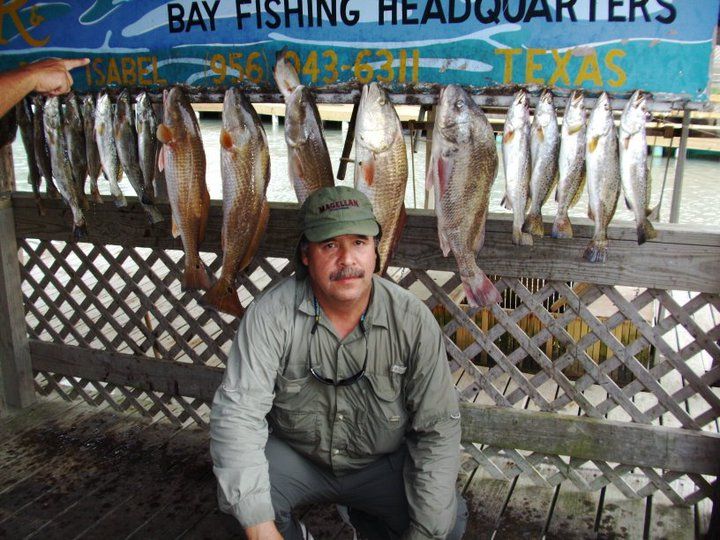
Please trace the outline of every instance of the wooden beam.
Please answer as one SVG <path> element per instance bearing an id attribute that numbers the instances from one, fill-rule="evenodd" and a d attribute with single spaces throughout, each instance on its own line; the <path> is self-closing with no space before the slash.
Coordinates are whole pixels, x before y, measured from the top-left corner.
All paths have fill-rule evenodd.
<path id="1" fill-rule="evenodd" d="M 613 222 L 608 231 L 610 244 L 607 263 L 593 264 L 582 259 L 582 253 L 593 234 L 594 226 L 588 219 L 573 218 L 574 239 L 561 240 L 550 238 L 551 218 L 545 221 L 545 237 L 536 239 L 533 247 L 512 245 L 512 217 L 508 214 L 491 214 L 486 223 L 485 245 L 478 256 L 478 263 L 487 273 L 509 277 L 520 277 L 677 290 L 689 290 L 715 294 L 720 293 L 720 275 L 717 271 L 717 262 L 720 258 L 720 235 L 713 228 L 672 224 L 656 224 L 657 238 L 641 246 L 637 245 L 635 224 L 631 222 Z M 109 200 L 101 205 L 95 205 L 87 217 L 89 234 L 86 241 L 94 243 L 183 250 L 180 239 L 173 239 L 170 232 L 169 205 L 158 205 L 167 220 L 151 227 L 135 197 L 127 197 L 130 206 L 124 210 L 117 209 Z M 391 263 L 395 266 L 435 270 L 457 271 L 456 263 L 453 257 L 444 258 L 438 244 L 436 216 L 432 210 L 408 210 L 408 220 L 396 253 Z M 13 194 L 17 237 L 71 241 L 71 218 L 69 209 L 59 201 L 45 200 L 46 216 L 38 216 L 32 194 Z M 272 203 L 268 229 L 259 250 L 259 256 L 291 258 L 297 241 L 297 204 Z M 201 250 L 219 253 L 222 222 L 222 201 L 212 201 L 206 237 Z"/>
<path id="2" fill-rule="evenodd" d="M 463 403 L 461 407 L 462 419 L 462 437 L 464 441 L 480 443 L 502 448 L 512 448 L 537 452 L 544 454 L 569 456 L 578 458 L 692 473 L 716 475 L 720 474 L 720 434 L 657 426 L 518 409 Z"/>
<path id="3" fill-rule="evenodd" d="M 220 384 L 224 370 L 220 368 L 105 351 L 45 342 L 30 339 L 30 353 L 32 357 L 32 369 L 39 371 L 44 371 L 96 381 L 103 381 L 144 390 L 165 393 L 170 395 L 198 398 L 211 403 L 216 388 Z"/>
<path id="4" fill-rule="evenodd" d="M 15 223 L 11 199 L 0 195 L 0 378 L 3 382 L 0 386 L 0 403 L 4 402 L 9 407 L 24 408 L 35 402 L 34 383 L 27 337 L 18 256 L 18 250 L 15 232 Z"/>

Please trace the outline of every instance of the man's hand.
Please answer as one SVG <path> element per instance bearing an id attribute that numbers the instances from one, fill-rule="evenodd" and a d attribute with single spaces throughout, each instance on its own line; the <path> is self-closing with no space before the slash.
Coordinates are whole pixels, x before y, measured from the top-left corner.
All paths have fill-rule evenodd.
<path id="1" fill-rule="evenodd" d="M 87 65 L 90 61 L 89 57 L 80 59 L 48 59 L 26 65 L 23 69 L 34 84 L 32 90 L 44 94 L 55 96 L 69 92 L 74 82 L 69 70 Z"/>
<path id="2" fill-rule="evenodd" d="M 274 521 L 268 521 L 246 528 L 245 532 L 248 540 L 282 540 L 282 536 L 277 529 Z"/>
<path id="3" fill-rule="evenodd" d="M 29 93 L 33 91 L 44 94 L 55 96 L 69 92 L 73 83 L 69 70 L 89 64 L 90 58 L 82 58 L 80 59 L 49 59 L 35 62 L 13 70 L 0 74 L 0 86 L 3 90 L 0 94 L 0 118 Z"/>

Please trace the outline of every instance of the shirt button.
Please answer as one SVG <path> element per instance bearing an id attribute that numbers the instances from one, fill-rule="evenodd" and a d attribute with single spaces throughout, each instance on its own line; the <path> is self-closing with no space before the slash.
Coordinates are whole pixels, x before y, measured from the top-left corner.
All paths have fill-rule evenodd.
<path id="1" fill-rule="evenodd" d="M 339 450 L 337 449 L 333 449 L 332 451 L 333 455 L 337 455 L 339 454 Z"/>
<path id="2" fill-rule="evenodd" d="M 344 419 L 344 415 L 342 414 L 338 414 L 337 416 L 337 420 L 339 421 L 343 421 Z"/>

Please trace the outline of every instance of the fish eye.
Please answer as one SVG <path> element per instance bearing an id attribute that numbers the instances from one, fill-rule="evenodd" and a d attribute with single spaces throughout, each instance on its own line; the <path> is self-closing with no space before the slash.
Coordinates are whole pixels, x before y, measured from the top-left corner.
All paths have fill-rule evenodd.
<path id="1" fill-rule="evenodd" d="M 457 101 L 456 99 L 455 106 L 456 108 L 462 110 L 464 106 L 464 102 L 460 99 L 458 99 Z"/>
<path id="2" fill-rule="evenodd" d="M 380 97 L 378 101 L 378 103 L 382 106 L 384 106 L 386 104 L 386 100 L 385 97 Z"/>

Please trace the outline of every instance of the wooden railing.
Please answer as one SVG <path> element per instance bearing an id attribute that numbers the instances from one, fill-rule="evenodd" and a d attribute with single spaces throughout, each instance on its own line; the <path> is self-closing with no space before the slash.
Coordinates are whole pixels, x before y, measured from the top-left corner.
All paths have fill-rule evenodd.
<path id="1" fill-rule="evenodd" d="M 593 229 L 588 220 L 576 219 L 574 240 L 540 239 L 531 248 L 512 245 L 510 218 L 499 215 L 488 219 L 485 246 L 477 260 L 487 273 L 498 276 L 496 287 L 517 299 L 513 310 L 496 305 L 486 310 L 471 309 L 453 300 L 460 283 L 453 258 L 443 258 L 438 245 L 435 216 L 428 211 L 411 211 L 389 277 L 420 296 L 431 309 L 445 312 L 441 325 L 463 407 L 463 426 L 467 452 L 494 478 L 510 478 L 522 473 L 545 487 L 568 479 L 582 489 L 595 490 L 612 483 L 629 497 L 646 496 L 660 490 L 676 504 L 689 504 L 709 496 L 720 472 L 720 389 L 720 232 L 660 224 L 657 239 L 638 247 L 633 223 L 619 223 L 610 227 L 610 253 L 606 264 L 589 264 L 580 257 Z M 236 324 L 232 318 L 200 308 L 197 292 L 181 292 L 182 245 L 170 235 L 169 208 L 160 207 L 168 220 L 151 228 L 136 201 L 121 212 L 109 201 L 88 212 L 89 237 L 79 244 L 70 242 L 70 211 L 59 202 L 46 201 L 46 215 L 39 216 L 30 195 L 12 196 L 14 234 L 19 250 L 19 284 L 5 283 L 5 326 L 12 326 L 13 309 L 25 305 L 19 322 L 24 327 L 36 390 L 154 415 L 166 415 L 171 421 L 207 423 L 208 405 L 220 380 Z M 264 288 L 292 273 L 291 257 L 296 240 L 296 205 L 272 204 L 269 227 L 256 259 L 238 281 L 245 305 Z M 221 205 L 214 200 L 202 259 L 218 275 L 220 264 Z M 613 331 L 630 324 L 636 333 L 619 340 Z M 531 332 L 523 321 L 530 317 L 537 322 Z M 621 368 L 631 375 L 623 379 L 612 375 Z M 2 265 L 12 267 L 7 247 Z M 604 348 L 604 355 L 592 356 L 592 348 Z M 529 277 L 540 281 L 530 288 L 525 285 Z M 6 222 L 2 238 L 10 238 Z M 13 340 L 22 349 L 22 336 Z"/>

